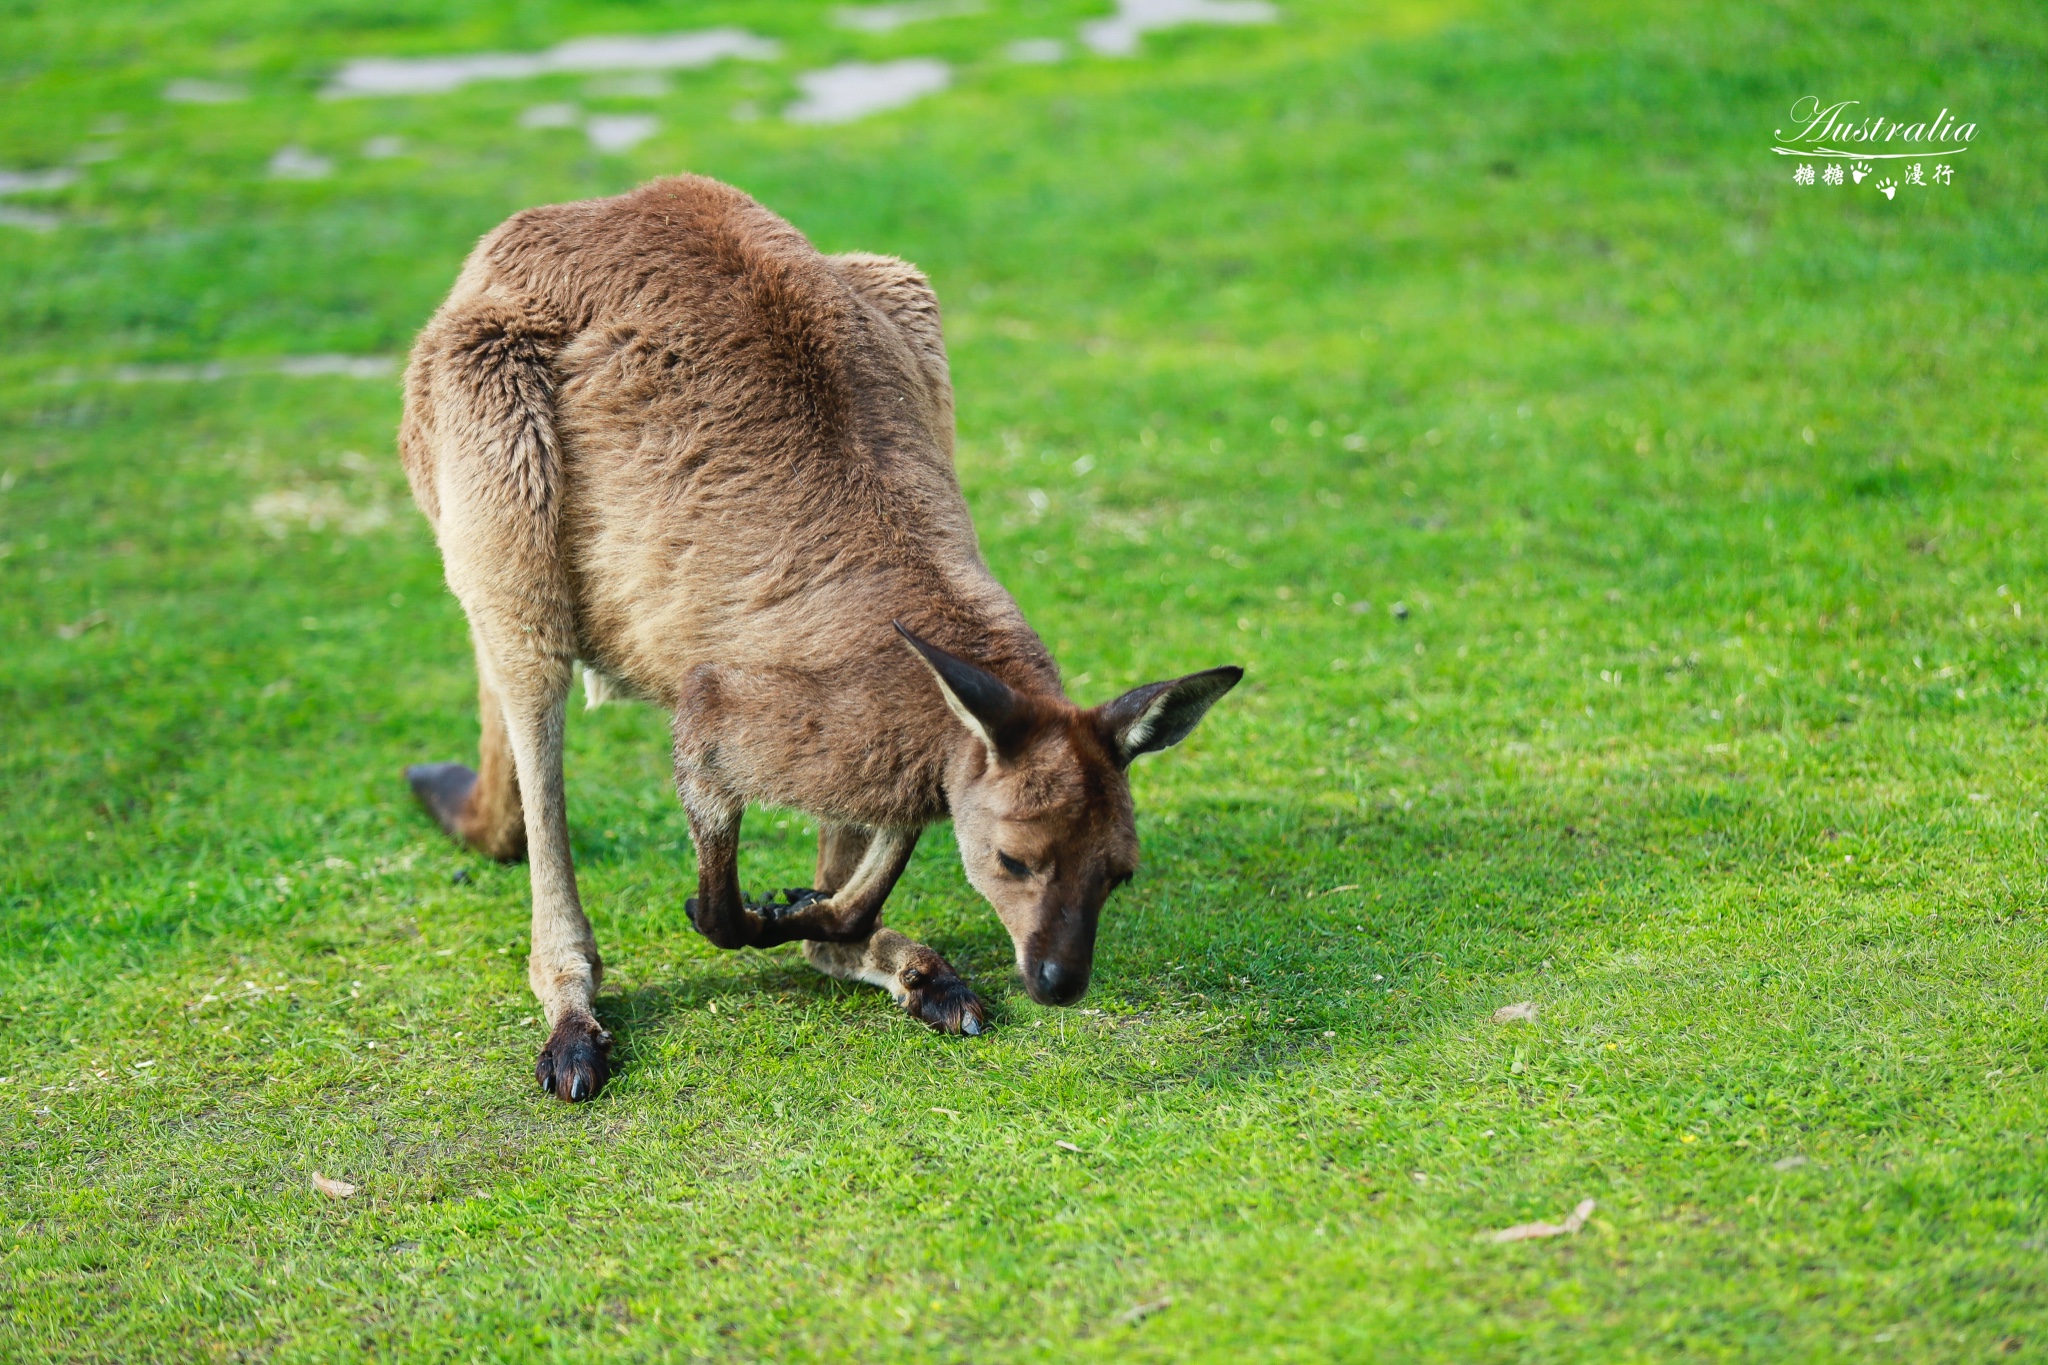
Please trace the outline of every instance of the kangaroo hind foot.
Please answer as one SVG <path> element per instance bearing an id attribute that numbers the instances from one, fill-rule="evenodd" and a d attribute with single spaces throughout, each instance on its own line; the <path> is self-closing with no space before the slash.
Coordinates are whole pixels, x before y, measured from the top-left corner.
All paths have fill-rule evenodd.
<path id="1" fill-rule="evenodd" d="M 593 1098 L 610 1077 L 611 1035 L 588 1013 L 572 1010 L 560 1019 L 537 1059 L 536 1074 L 540 1087 L 564 1101 L 577 1102 Z"/>
<path id="2" fill-rule="evenodd" d="M 991 1029 L 985 1005 L 943 956 L 932 949 L 888 928 L 877 928 L 866 940 L 855 943 L 805 941 L 802 952 L 813 968 L 837 979 L 874 985 L 886 990 L 907 1014 L 943 1034 L 977 1036 Z"/>

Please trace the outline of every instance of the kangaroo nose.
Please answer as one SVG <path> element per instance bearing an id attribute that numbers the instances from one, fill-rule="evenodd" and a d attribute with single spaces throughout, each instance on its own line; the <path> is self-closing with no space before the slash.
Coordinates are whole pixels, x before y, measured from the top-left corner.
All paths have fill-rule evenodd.
<path id="1" fill-rule="evenodd" d="M 1040 964 L 1036 972 L 1041 1000 L 1047 1003 L 1066 1005 L 1077 999 L 1087 986 L 1085 974 L 1076 972 L 1048 959 Z"/>

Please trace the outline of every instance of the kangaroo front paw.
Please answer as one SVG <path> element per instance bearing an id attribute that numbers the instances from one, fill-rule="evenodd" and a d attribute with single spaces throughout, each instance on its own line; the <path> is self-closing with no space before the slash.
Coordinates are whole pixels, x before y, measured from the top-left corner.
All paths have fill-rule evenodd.
<path id="1" fill-rule="evenodd" d="M 685 911 L 692 925 L 705 939 L 721 949 L 732 950 L 753 946 L 767 946 L 764 940 L 764 928 L 769 922 L 765 916 L 743 903 L 734 912 L 716 913 L 699 897 L 689 897 L 685 903 Z"/>
<path id="2" fill-rule="evenodd" d="M 810 888 L 785 888 L 781 893 L 782 900 L 777 901 L 773 892 L 759 899 L 746 902 L 746 908 L 766 920 L 774 920 L 795 914 L 826 898 L 826 893 Z"/>
<path id="3" fill-rule="evenodd" d="M 609 1057 L 612 1044 L 611 1036 L 588 1015 L 572 1013 L 564 1016 L 556 1026 L 537 1059 L 536 1074 L 540 1086 L 568 1103 L 593 1099 L 610 1076 Z"/>
<path id="4" fill-rule="evenodd" d="M 940 1032 L 950 1034 L 980 1035 L 989 1029 L 984 1005 L 962 979 L 941 958 L 933 964 L 914 963 L 903 968 L 897 975 L 901 990 L 899 1002 L 907 1013 Z"/>

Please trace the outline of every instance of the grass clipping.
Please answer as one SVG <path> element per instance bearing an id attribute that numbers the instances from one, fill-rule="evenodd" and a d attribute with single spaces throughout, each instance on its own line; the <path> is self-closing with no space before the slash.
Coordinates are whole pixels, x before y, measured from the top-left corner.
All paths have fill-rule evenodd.
<path id="1" fill-rule="evenodd" d="M 1488 1234 L 1483 1234 L 1484 1240 L 1497 1244 L 1575 1234 L 1579 1232 L 1596 1207 L 1596 1201 L 1589 1198 L 1581 1201 L 1561 1223 L 1536 1222 L 1516 1225 Z"/>

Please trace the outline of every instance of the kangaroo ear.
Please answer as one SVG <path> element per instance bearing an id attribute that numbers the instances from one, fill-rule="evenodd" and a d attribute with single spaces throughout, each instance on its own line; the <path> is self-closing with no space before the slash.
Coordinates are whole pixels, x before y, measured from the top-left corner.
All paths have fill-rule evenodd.
<path id="1" fill-rule="evenodd" d="M 1211 706 L 1241 680 L 1243 668 L 1226 665 L 1173 680 L 1143 685 L 1097 709 L 1097 719 L 1119 764 L 1126 766 L 1141 754 L 1158 751 L 1180 742 L 1193 730 Z"/>
<path id="2" fill-rule="evenodd" d="M 1030 715 L 1022 698 L 998 677 L 919 638 L 899 621 L 892 622 L 896 630 L 930 669 L 949 708 L 984 744 L 995 761 L 1013 752 L 1030 728 Z"/>

